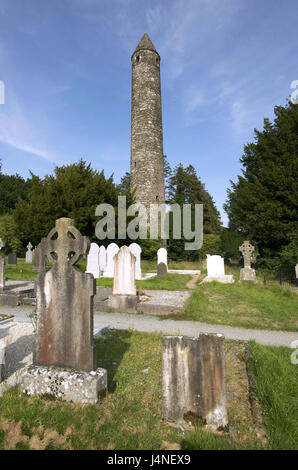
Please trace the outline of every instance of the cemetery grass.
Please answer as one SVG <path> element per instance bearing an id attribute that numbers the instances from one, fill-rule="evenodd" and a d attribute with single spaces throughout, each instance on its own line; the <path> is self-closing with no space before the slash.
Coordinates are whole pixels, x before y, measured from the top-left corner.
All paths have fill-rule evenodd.
<path id="1" fill-rule="evenodd" d="M 113 331 L 97 340 L 97 366 L 108 369 L 108 394 L 97 405 L 77 405 L 53 399 L 49 396 L 37 397 L 28 397 L 20 394 L 17 387 L 7 390 L 0 400 L 0 449 L 108 449 L 112 450 L 163 449 L 210 449 L 252 449 L 269 448 L 266 431 L 262 424 L 256 424 L 251 412 L 250 391 L 246 370 L 247 366 L 245 343 L 230 341 L 226 341 L 227 391 L 229 422 L 229 429 L 215 432 L 207 431 L 197 425 L 194 432 L 183 434 L 162 420 L 161 409 L 161 335 L 131 331 Z M 265 372 L 255 348 L 252 352 L 252 367 L 258 382 L 258 391 L 263 389 L 264 400 L 275 385 L 275 381 L 280 380 L 278 374 L 274 375 L 275 361 L 272 357 L 275 348 L 262 347 L 262 360 L 267 361 L 267 369 Z M 288 389 L 287 382 L 283 380 L 279 383 L 280 400 L 275 401 L 276 410 L 271 415 L 270 423 L 273 433 L 277 421 L 282 422 L 282 413 L 287 409 L 289 414 L 294 410 L 286 405 L 294 396 L 294 383 L 292 378 L 292 388 Z M 294 412 L 291 420 L 287 419 L 286 425 L 291 427 L 282 442 L 278 442 L 279 448 L 287 448 L 293 444 L 290 434 L 294 429 Z M 282 361 L 289 360 L 285 349 Z M 276 441 L 272 438 L 271 445 L 276 445 Z M 268 383 L 264 382 L 266 371 Z M 288 373 L 282 377 L 288 379 Z M 275 356 L 280 357 L 279 350 Z"/>
<path id="2" fill-rule="evenodd" d="M 189 300 L 184 313 L 160 317 L 163 318 L 172 318 L 178 320 L 187 320 L 198 321 L 207 323 L 257 329 L 292 331 L 298 331 L 298 296 L 294 293 L 279 286 L 270 286 L 247 284 L 235 282 L 235 284 L 222 284 L 214 282 L 198 285 Z"/>
<path id="3" fill-rule="evenodd" d="M 137 280 L 136 285 L 137 289 L 149 289 L 172 290 L 189 290 L 186 286 L 187 282 L 191 279 L 191 275 L 176 274 L 170 273 L 164 278 L 155 277 L 150 279 L 144 280 Z M 113 287 L 113 278 L 98 278 L 97 281 L 97 286 L 106 287 Z"/>

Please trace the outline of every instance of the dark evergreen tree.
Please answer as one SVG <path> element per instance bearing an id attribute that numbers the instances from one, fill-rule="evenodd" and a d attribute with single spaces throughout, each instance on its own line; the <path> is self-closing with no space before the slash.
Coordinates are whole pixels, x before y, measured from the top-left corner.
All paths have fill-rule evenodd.
<path id="1" fill-rule="evenodd" d="M 244 154 L 240 160 L 243 166 L 242 175 L 238 177 L 238 182 L 231 182 L 231 187 L 228 191 L 228 198 L 224 207 L 229 217 L 229 225 L 231 229 L 241 232 L 245 238 L 249 238 L 252 242 L 256 243 L 260 254 L 262 263 L 272 268 L 277 268 L 289 262 L 292 263 L 291 270 L 298 261 L 298 246 L 297 242 L 298 224 L 298 106 L 289 102 L 285 107 L 279 106 L 274 108 L 275 117 L 273 124 L 268 119 L 264 119 L 264 127 L 262 132 L 255 130 L 255 142 L 247 144 L 244 148 Z"/>

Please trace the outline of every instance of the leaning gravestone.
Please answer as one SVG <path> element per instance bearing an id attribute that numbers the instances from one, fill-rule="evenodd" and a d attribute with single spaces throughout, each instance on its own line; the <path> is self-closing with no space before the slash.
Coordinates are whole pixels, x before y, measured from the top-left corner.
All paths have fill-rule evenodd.
<path id="1" fill-rule="evenodd" d="M 95 243 L 91 243 L 89 252 L 87 256 L 87 262 L 86 273 L 90 273 L 93 274 L 94 278 L 96 279 L 100 277 L 99 255 L 99 246 Z"/>
<path id="2" fill-rule="evenodd" d="M 97 403 L 100 390 L 106 390 L 107 384 L 107 372 L 103 369 L 96 369 L 95 347 L 93 343 L 93 297 L 96 291 L 96 284 L 92 275 L 79 270 L 73 265 L 89 250 L 89 241 L 87 237 L 83 237 L 74 226 L 72 219 L 63 218 L 56 220 L 56 225 L 44 240 L 43 248 L 46 255 L 53 266 L 49 271 L 40 272 L 36 280 L 36 302 L 37 324 L 35 347 L 33 355 L 33 365 L 28 368 L 22 379 L 21 390 L 30 395 L 47 393 L 68 401 L 87 403 Z"/>
<path id="3" fill-rule="evenodd" d="M 167 250 L 164 248 L 159 248 L 157 252 L 157 275 L 160 277 L 166 277 L 168 268 L 167 263 Z"/>
<path id="4" fill-rule="evenodd" d="M 8 255 L 8 265 L 15 266 L 17 265 L 17 257 L 15 253 L 11 253 L 9 254 Z"/>
<path id="5" fill-rule="evenodd" d="M 225 349 L 225 342 L 222 334 L 200 334 L 199 338 L 188 338 L 180 336 L 162 336 L 162 410 L 164 419 L 182 424 L 191 420 L 201 418 L 206 422 L 207 428 L 214 430 L 218 428 L 227 426 L 228 422 L 226 394 Z"/>
<path id="6" fill-rule="evenodd" d="M 119 249 L 118 245 L 114 243 L 112 243 L 108 245 L 107 250 L 107 262 L 105 271 L 103 274 L 104 277 L 111 277 L 111 279 L 114 275 L 114 256 L 118 253 Z"/>
<path id="7" fill-rule="evenodd" d="M 32 263 L 33 259 L 33 250 L 32 252 L 33 247 L 30 241 L 27 246 L 27 251 L 25 257 L 25 262 L 28 263 Z"/>
<path id="8" fill-rule="evenodd" d="M 141 263 L 141 253 L 142 251 L 141 246 L 134 242 L 129 245 L 129 248 L 133 255 L 135 256 L 136 260 L 136 265 L 135 269 L 136 275 L 136 279 L 140 279 L 139 280 L 142 278 Z"/>
<path id="9" fill-rule="evenodd" d="M 45 246 L 45 238 L 42 238 L 42 239 L 38 246 L 35 248 L 34 253 L 34 266 L 31 270 L 35 272 L 40 272 L 45 270 L 46 269 L 46 265 Z"/>
<path id="10" fill-rule="evenodd" d="M 244 266 L 245 267 L 240 270 L 240 281 L 243 282 L 251 282 L 256 284 L 257 280 L 255 270 L 251 268 L 251 256 L 255 248 L 251 245 L 249 241 L 244 241 L 242 245 L 239 247 L 239 251 L 242 253 L 244 260 Z"/>
<path id="11" fill-rule="evenodd" d="M 127 246 L 122 246 L 114 257 L 114 277 L 112 294 L 109 298 L 109 307 L 121 312 L 136 312 L 137 296 L 135 278 L 135 272 L 136 258 Z"/>
<path id="12" fill-rule="evenodd" d="M 215 281 L 223 283 L 234 283 L 234 277 L 231 275 L 227 275 L 225 274 L 224 263 L 224 258 L 218 255 L 214 255 L 212 256 L 208 254 L 207 255 L 207 277 L 203 278 L 203 282 L 210 282 Z"/>

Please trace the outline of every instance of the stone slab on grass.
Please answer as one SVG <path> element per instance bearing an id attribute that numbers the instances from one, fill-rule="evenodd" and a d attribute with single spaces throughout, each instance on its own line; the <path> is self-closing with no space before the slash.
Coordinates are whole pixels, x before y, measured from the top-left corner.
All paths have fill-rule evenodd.
<path id="1" fill-rule="evenodd" d="M 41 395 L 48 394 L 57 398 L 70 402 L 87 404 L 92 404 L 97 403 L 101 394 L 105 394 L 107 389 L 107 370 L 100 368 L 90 372 L 85 372 L 73 370 L 67 370 L 49 366 L 45 366 L 31 365 L 24 371 L 20 386 L 21 392 L 30 395 Z"/>

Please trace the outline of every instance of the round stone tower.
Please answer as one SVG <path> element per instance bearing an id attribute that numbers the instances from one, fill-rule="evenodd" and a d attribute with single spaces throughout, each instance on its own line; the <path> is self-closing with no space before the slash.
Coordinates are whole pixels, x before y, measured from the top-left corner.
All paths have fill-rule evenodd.
<path id="1" fill-rule="evenodd" d="M 149 37 L 147 33 L 145 33 L 135 50 L 132 56 L 132 90 L 131 113 L 131 189 L 135 191 L 135 202 L 144 204 L 147 209 L 148 217 L 149 213 L 150 204 L 156 203 L 160 204 L 165 202 L 164 173 L 163 139 L 162 128 L 161 94 L 160 77 L 160 57 Z"/>

